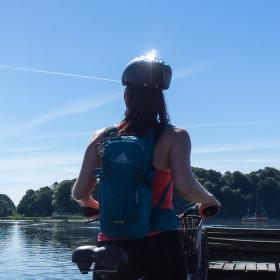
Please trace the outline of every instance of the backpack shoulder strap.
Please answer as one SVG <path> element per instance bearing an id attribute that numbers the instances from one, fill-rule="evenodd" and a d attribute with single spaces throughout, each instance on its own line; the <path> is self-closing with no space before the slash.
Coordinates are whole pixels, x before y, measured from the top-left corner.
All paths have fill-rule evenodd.
<path id="1" fill-rule="evenodd" d="M 105 128 L 105 130 L 103 132 L 104 138 L 108 138 L 112 136 L 113 134 L 117 134 L 118 133 L 118 129 L 117 126 L 112 126 Z"/>
<path id="2" fill-rule="evenodd" d="M 171 178 L 160 197 L 160 199 L 157 204 L 155 208 L 153 209 L 152 214 L 153 212 L 150 222 L 150 228 L 151 228 L 157 223 L 160 218 L 161 212 L 162 212 L 161 209 L 163 203 L 169 190 L 173 184 L 173 178 Z"/>
<path id="3" fill-rule="evenodd" d="M 105 128 L 103 132 L 102 133 L 103 137 L 103 141 L 96 144 L 95 147 L 98 156 L 100 159 L 100 155 L 102 150 L 102 146 L 107 139 L 108 141 L 108 138 L 113 137 L 111 136 L 118 133 L 118 129 L 117 126 L 111 126 L 106 128 Z M 97 177 L 99 177 L 101 173 L 101 169 L 100 167 L 93 169 L 93 175 Z"/>

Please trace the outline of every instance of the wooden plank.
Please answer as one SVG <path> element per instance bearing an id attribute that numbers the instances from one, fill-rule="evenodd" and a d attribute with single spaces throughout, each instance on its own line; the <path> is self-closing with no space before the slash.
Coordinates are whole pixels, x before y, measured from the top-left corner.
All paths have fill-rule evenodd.
<path id="1" fill-rule="evenodd" d="M 219 246 L 211 247 L 210 243 L 209 245 L 209 253 L 208 255 L 210 260 L 236 261 L 251 262 L 249 261 L 256 262 L 264 262 L 273 263 L 275 259 L 274 258 L 273 254 L 268 252 L 252 252 L 252 251 L 233 248 L 228 248 L 228 246 L 226 246 L 219 244 Z"/>
<path id="2" fill-rule="evenodd" d="M 271 272 L 276 272 L 275 264 L 273 263 L 268 263 L 268 271 Z"/>
<path id="3" fill-rule="evenodd" d="M 205 229 L 210 236 L 213 232 L 217 233 L 234 234 L 242 234 L 249 235 L 247 234 L 262 235 L 276 235 L 280 236 L 280 229 L 268 229 L 258 228 L 254 228 L 238 227 L 240 228 L 234 227 L 216 227 L 206 226 Z"/>
<path id="4" fill-rule="evenodd" d="M 280 244 L 280 236 L 279 238 L 274 236 L 266 236 L 248 235 L 232 235 L 228 234 L 230 235 L 209 235 L 208 238 L 210 240 L 214 240 L 212 241 L 219 240 L 225 240 L 225 241 L 229 240 L 229 242 L 232 240 L 242 240 L 252 242 L 273 242 L 276 244 Z"/>
<path id="5" fill-rule="evenodd" d="M 274 230 L 270 231 L 265 231 L 261 230 L 255 231 L 248 230 L 244 231 L 228 231 L 228 230 L 224 232 L 223 231 L 219 232 L 207 232 L 209 237 L 224 238 L 231 238 L 235 239 L 238 238 L 246 240 L 247 239 L 253 239 L 251 240 L 261 239 L 265 241 L 273 240 L 279 242 L 280 238 L 280 232 L 278 231 L 275 232 Z"/>
<path id="6" fill-rule="evenodd" d="M 222 270 L 224 266 L 225 262 L 220 262 L 222 263 L 216 263 L 212 266 L 212 270 Z"/>
<path id="7" fill-rule="evenodd" d="M 260 247 L 265 246 L 272 247 L 273 245 L 280 250 L 280 242 L 279 240 L 267 239 L 261 239 L 237 238 L 230 238 L 212 237 L 208 237 L 208 242 L 211 243 L 211 242 L 216 243 L 235 244 L 246 244 L 247 246 L 251 245 L 252 247 L 254 246 L 258 246 Z"/>
<path id="8" fill-rule="evenodd" d="M 280 258 L 280 242 L 279 244 L 275 244 L 272 242 L 252 242 L 241 240 L 232 240 L 228 242 L 224 240 L 217 240 L 216 238 L 215 243 L 213 239 L 209 238 L 208 246 L 210 252 L 212 248 L 213 249 L 234 250 L 250 252 L 257 252 L 274 253 L 274 255 L 278 255 Z"/>
<path id="9" fill-rule="evenodd" d="M 266 263 L 257 263 L 257 272 L 268 272 L 268 264 Z"/>
<path id="10" fill-rule="evenodd" d="M 208 255 L 208 245 L 207 236 L 207 232 L 203 231 L 202 233 L 201 242 L 201 257 L 202 263 L 201 267 L 202 271 L 202 275 L 201 280 L 207 280 L 208 278 L 208 262 L 209 264 Z"/>
<path id="11" fill-rule="evenodd" d="M 255 263 L 247 263 L 246 266 L 246 272 L 256 272 L 257 270 L 257 264 Z"/>
<path id="12" fill-rule="evenodd" d="M 208 266 L 208 269 L 211 270 L 214 264 L 210 263 Z"/>
<path id="13" fill-rule="evenodd" d="M 280 278 L 279 263 L 279 261 L 275 260 L 276 274 L 276 279 L 279 280 Z"/>
<path id="14" fill-rule="evenodd" d="M 253 236 L 265 236 L 272 237 L 276 238 L 280 236 L 280 232 L 272 230 L 273 231 L 259 231 L 245 230 L 235 231 L 231 231 L 225 230 L 227 231 L 207 231 L 208 235 L 211 236 L 217 235 L 218 236 Z"/>
<path id="15" fill-rule="evenodd" d="M 249 234 L 231 233 L 229 232 L 227 233 L 213 232 L 208 234 L 209 237 L 226 238 L 230 238 L 251 239 L 257 239 L 270 240 L 272 239 L 277 241 L 278 240 L 279 242 L 280 236 L 280 235 L 275 235 L 259 234 L 255 234 L 253 233 Z"/>
<path id="16" fill-rule="evenodd" d="M 223 267 L 223 271 L 233 271 L 234 269 L 234 263 L 232 263 L 226 262 Z"/>
<path id="17" fill-rule="evenodd" d="M 216 262 L 214 261 L 210 261 L 212 262 L 209 262 L 208 268 L 211 269 L 213 269 L 214 266 L 215 268 L 220 266 L 222 263 L 224 265 L 225 262 L 224 261 L 220 261 Z"/>
<path id="18" fill-rule="evenodd" d="M 234 270 L 236 271 L 238 271 L 243 272 L 241 271 L 245 272 L 246 268 L 246 262 L 236 262 L 235 265 Z"/>

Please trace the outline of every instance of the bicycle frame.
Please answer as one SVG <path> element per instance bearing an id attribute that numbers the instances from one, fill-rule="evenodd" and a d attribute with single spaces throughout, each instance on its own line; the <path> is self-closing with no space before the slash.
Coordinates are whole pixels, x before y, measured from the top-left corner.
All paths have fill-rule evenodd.
<path id="1" fill-rule="evenodd" d="M 208 272 L 203 272 L 204 247 L 205 240 L 203 240 L 202 227 L 202 219 L 198 214 L 198 204 L 189 204 L 177 215 L 179 222 L 179 228 L 186 257 L 188 268 L 188 275 L 186 280 L 202 280 L 203 274 Z M 127 263 L 127 256 L 124 250 L 114 245 L 108 245 L 100 247 L 94 246 L 81 246 L 74 250 L 71 260 L 77 264 L 82 274 L 93 272 L 93 279 L 98 280 L 109 280 L 113 274 L 117 272 L 119 267 Z M 213 215 L 213 211 L 209 207 L 209 216 Z M 88 223 L 94 221 L 96 221 L 96 219 L 85 222 Z"/>

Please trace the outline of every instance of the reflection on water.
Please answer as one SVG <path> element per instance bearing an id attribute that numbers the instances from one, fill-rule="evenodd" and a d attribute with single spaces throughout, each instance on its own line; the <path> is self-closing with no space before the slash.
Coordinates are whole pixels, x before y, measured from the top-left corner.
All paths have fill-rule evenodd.
<path id="1" fill-rule="evenodd" d="M 91 275 L 82 276 L 71 260 L 71 256 L 73 249 L 80 245 L 91 244 L 95 244 L 96 235 L 98 231 L 96 226 L 85 227 L 82 223 L 56 223 L 52 222 L 48 223 L 20 222 L 0 222 L 0 279 L 26 280 L 33 279 L 46 279 L 50 280 L 57 279 L 83 279 L 85 280 L 92 279 Z"/>
<path id="2" fill-rule="evenodd" d="M 92 279 L 92 275 L 81 275 L 79 271 L 71 261 L 71 256 L 73 249 L 81 245 L 90 244 L 94 244 L 98 230 L 97 224 L 89 226 L 84 226 L 84 224 L 76 222 L 72 223 L 54 222 L 41 223 L 29 222 L 6 222 L 0 221 L 0 280 L 4 280 L 8 279 L 15 280 L 30 280 L 34 279 L 59 280 L 65 279 L 78 280 L 87 280 Z M 206 221 L 205 225 L 230 226 L 241 226 L 240 220 L 213 220 Z M 275 227 L 280 228 L 280 220 L 271 220 L 268 224 L 257 227 Z"/>

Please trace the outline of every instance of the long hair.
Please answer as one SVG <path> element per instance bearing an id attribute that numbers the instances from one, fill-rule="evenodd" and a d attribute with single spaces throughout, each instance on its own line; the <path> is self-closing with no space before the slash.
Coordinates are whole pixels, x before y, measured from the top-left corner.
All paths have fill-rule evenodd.
<path id="1" fill-rule="evenodd" d="M 156 129 L 157 125 L 166 125 L 170 123 L 170 119 L 167 110 L 165 100 L 163 95 L 162 90 L 153 88 L 134 86 L 129 85 L 126 87 L 127 103 L 127 107 L 128 109 L 125 117 L 122 121 L 119 127 L 119 133 L 133 133 L 137 134 L 142 135 L 146 132 L 152 129 Z"/>

